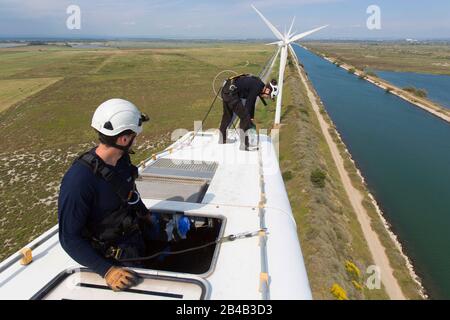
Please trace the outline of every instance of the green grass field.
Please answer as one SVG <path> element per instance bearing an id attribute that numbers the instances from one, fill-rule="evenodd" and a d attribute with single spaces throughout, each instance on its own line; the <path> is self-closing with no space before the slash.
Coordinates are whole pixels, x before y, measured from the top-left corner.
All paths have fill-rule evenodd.
<path id="1" fill-rule="evenodd" d="M 307 48 L 319 53 L 334 57 L 341 61 L 352 65 L 361 70 L 370 69 L 413 72 L 450 75 L 450 45 L 446 44 L 415 44 L 384 42 L 314 42 L 303 43 Z"/>
<path id="2" fill-rule="evenodd" d="M 130 100 L 150 116 L 151 120 L 138 140 L 134 161 L 138 162 L 169 145 L 172 131 L 178 128 L 193 129 L 194 121 L 202 119 L 213 98 L 212 81 L 219 72 L 229 69 L 239 73 L 258 73 L 273 54 L 273 48 L 257 44 L 216 44 L 167 48 L 85 50 L 54 46 L 20 47 L 0 50 L 0 86 L 0 101 L 8 101 L 8 108 L 0 113 L 0 161 L 0 202 L 2 209 L 0 216 L 0 261 L 57 223 L 57 197 L 61 178 L 77 154 L 95 145 L 96 136 L 90 126 L 91 117 L 99 104 L 110 98 L 122 98 Z M 223 108 L 219 101 L 205 124 L 206 129 L 218 126 Z"/>
<path id="3" fill-rule="evenodd" d="M 51 85 L 60 80 L 62 78 L 31 78 L 29 79 L 20 79 L 4 80 L 0 80 L 0 112 L 4 111 L 13 105 L 19 102 L 28 97 L 33 95 Z"/>

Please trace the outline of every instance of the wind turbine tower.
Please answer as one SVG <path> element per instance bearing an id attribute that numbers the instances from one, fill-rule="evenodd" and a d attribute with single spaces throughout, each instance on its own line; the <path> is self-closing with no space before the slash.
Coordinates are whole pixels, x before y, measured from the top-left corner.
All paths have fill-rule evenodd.
<path id="1" fill-rule="evenodd" d="M 252 4 L 252 7 L 258 14 L 273 33 L 276 37 L 279 40 L 268 45 L 277 45 L 279 51 L 281 51 L 280 59 L 279 78 L 278 82 L 279 92 L 277 98 L 275 120 L 275 125 L 280 125 L 281 111 L 282 97 L 283 91 L 284 75 L 287 59 L 288 54 L 288 50 L 294 51 L 290 44 L 301 39 L 324 28 L 328 27 L 328 25 L 323 26 L 309 31 L 294 35 L 295 33 L 291 33 L 295 20 L 295 16 L 288 31 L 283 34 Z"/>

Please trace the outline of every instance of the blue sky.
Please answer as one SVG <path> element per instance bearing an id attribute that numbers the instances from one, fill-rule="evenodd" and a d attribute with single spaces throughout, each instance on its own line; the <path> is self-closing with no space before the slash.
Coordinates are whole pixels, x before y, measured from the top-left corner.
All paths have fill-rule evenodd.
<path id="1" fill-rule="evenodd" d="M 251 2 L 276 25 L 283 30 L 285 25 L 289 25 L 293 15 L 297 18 L 294 29 L 300 32 L 328 23 L 329 27 L 310 38 L 343 39 L 442 38 L 450 39 L 450 1 L 446 0 L 324 0 L 223 0 L 219 1 L 211 0 L 95 0 L 0 0 L 0 37 L 29 36 L 64 36 L 82 37 L 87 36 L 193 38 L 221 38 L 226 39 L 271 38 L 271 33 L 251 8 Z M 81 30 L 67 30 L 66 25 L 67 16 L 66 9 L 71 3 L 81 7 Z M 381 30 L 368 30 L 366 26 L 367 17 L 366 8 L 373 3 L 381 8 Z"/>

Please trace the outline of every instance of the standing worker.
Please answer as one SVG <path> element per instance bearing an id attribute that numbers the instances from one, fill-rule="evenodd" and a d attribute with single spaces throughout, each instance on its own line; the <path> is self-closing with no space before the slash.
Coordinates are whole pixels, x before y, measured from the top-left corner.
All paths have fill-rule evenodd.
<path id="1" fill-rule="evenodd" d="M 223 101 L 223 115 L 220 127 L 221 136 L 218 142 L 222 144 L 227 142 L 227 130 L 233 118 L 233 112 L 240 118 L 240 136 L 241 144 L 240 149 L 248 151 L 250 150 L 248 134 L 246 134 L 248 129 L 256 128 L 253 122 L 255 110 L 255 106 L 258 95 L 264 103 L 264 99 L 271 98 L 273 101 L 278 93 L 277 83 L 275 79 L 266 84 L 258 77 L 249 74 L 245 74 L 230 78 L 226 81 L 221 94 Z M 245 107 L 243 104 L 241 99 L 245 99 Z"/>
<path id="2" fill-rule="evenodd" d="M 108 286 L 115 291 L 125 290 L 139 283 L 139 275 L 124 266 L 141 266 L 138 264 L 125 264 L 120 262 L 121 259 L 137 259 L 146 254 L 145 231 L 141 226 L 150 223 L 156 219 L 145 206 L 136 189 L 135 180 L 138 175 L 138 169 L 131 162 L 129 154 L 136 138 L 142 131 L 142 124 L 150 119 L 140 112 L 135 105 L 128 101 L 120 99 L 111 99 L 100 105 L 94 114 L 91 125 L 98 133 L 100 142 L 98 146 L 77 158 L 62 180 L 58 202 L 59 238 L 62 247 L 75 261 L 104 277 Z M 182 227 L 183 236 L 185 236 L 190 227 L 188 218 L 182 216 L 178 228 Z"/>

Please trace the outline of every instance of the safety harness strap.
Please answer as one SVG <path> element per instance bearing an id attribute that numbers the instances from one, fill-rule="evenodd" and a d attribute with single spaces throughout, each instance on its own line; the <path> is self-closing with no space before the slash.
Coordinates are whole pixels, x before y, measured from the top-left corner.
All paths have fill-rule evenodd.
<path id="1" fill-rule="evenodd" d="M 233 76 L 229 78 L 227 79 L 231 81 L 232 81 L 244 76 L 250 76 L 250 74 L 242 73 L 244 74 L 239 74 L 235 76 Z"/>
<path id="2" fill-rule="evenodd" d="M 78 157 L 75 161 L 90 168 L 95 175 L 101 178 L 108 183 L 121 200 L 121 206 L 109 214 L 102 220 L 95 223 L 95 226 L 87 226 L 83 232 L 86 237 L 91 239 L 97 248 L 104 252 L 114 241 L 127 234 L 129 234 L 138 230 L 138 225 L 136 221 L 136 215 L 132 211 L 139 208 L 134 208 L 128 203 L 134 193 L 128 189 L 129 184 L 115 171 L 107 167 L 104 161 L 90 152 L 87 152 Z M 132 176 L 133 182 L 136 178 L 138 173 L 136 167 L 132 165 L 130 160 L 130 166 L 134 168 Z"/>
<path id="3" fill-rule="evenodd" d="M 87 152 L 80 156 L 76 161 L 86 166 L 92 170 L 94 174 L 100 177 L 108 183 L 112 188 L 114 192 L 118 195 L 122 202 L 128 202 L 131 197 L 129 189 L 125 180 L 118 174 L 113 170 L 107 167 L 103 160 L 89 152 Z M 137 179 L 137 168 L 133 166 L 133 179 Z"/>

